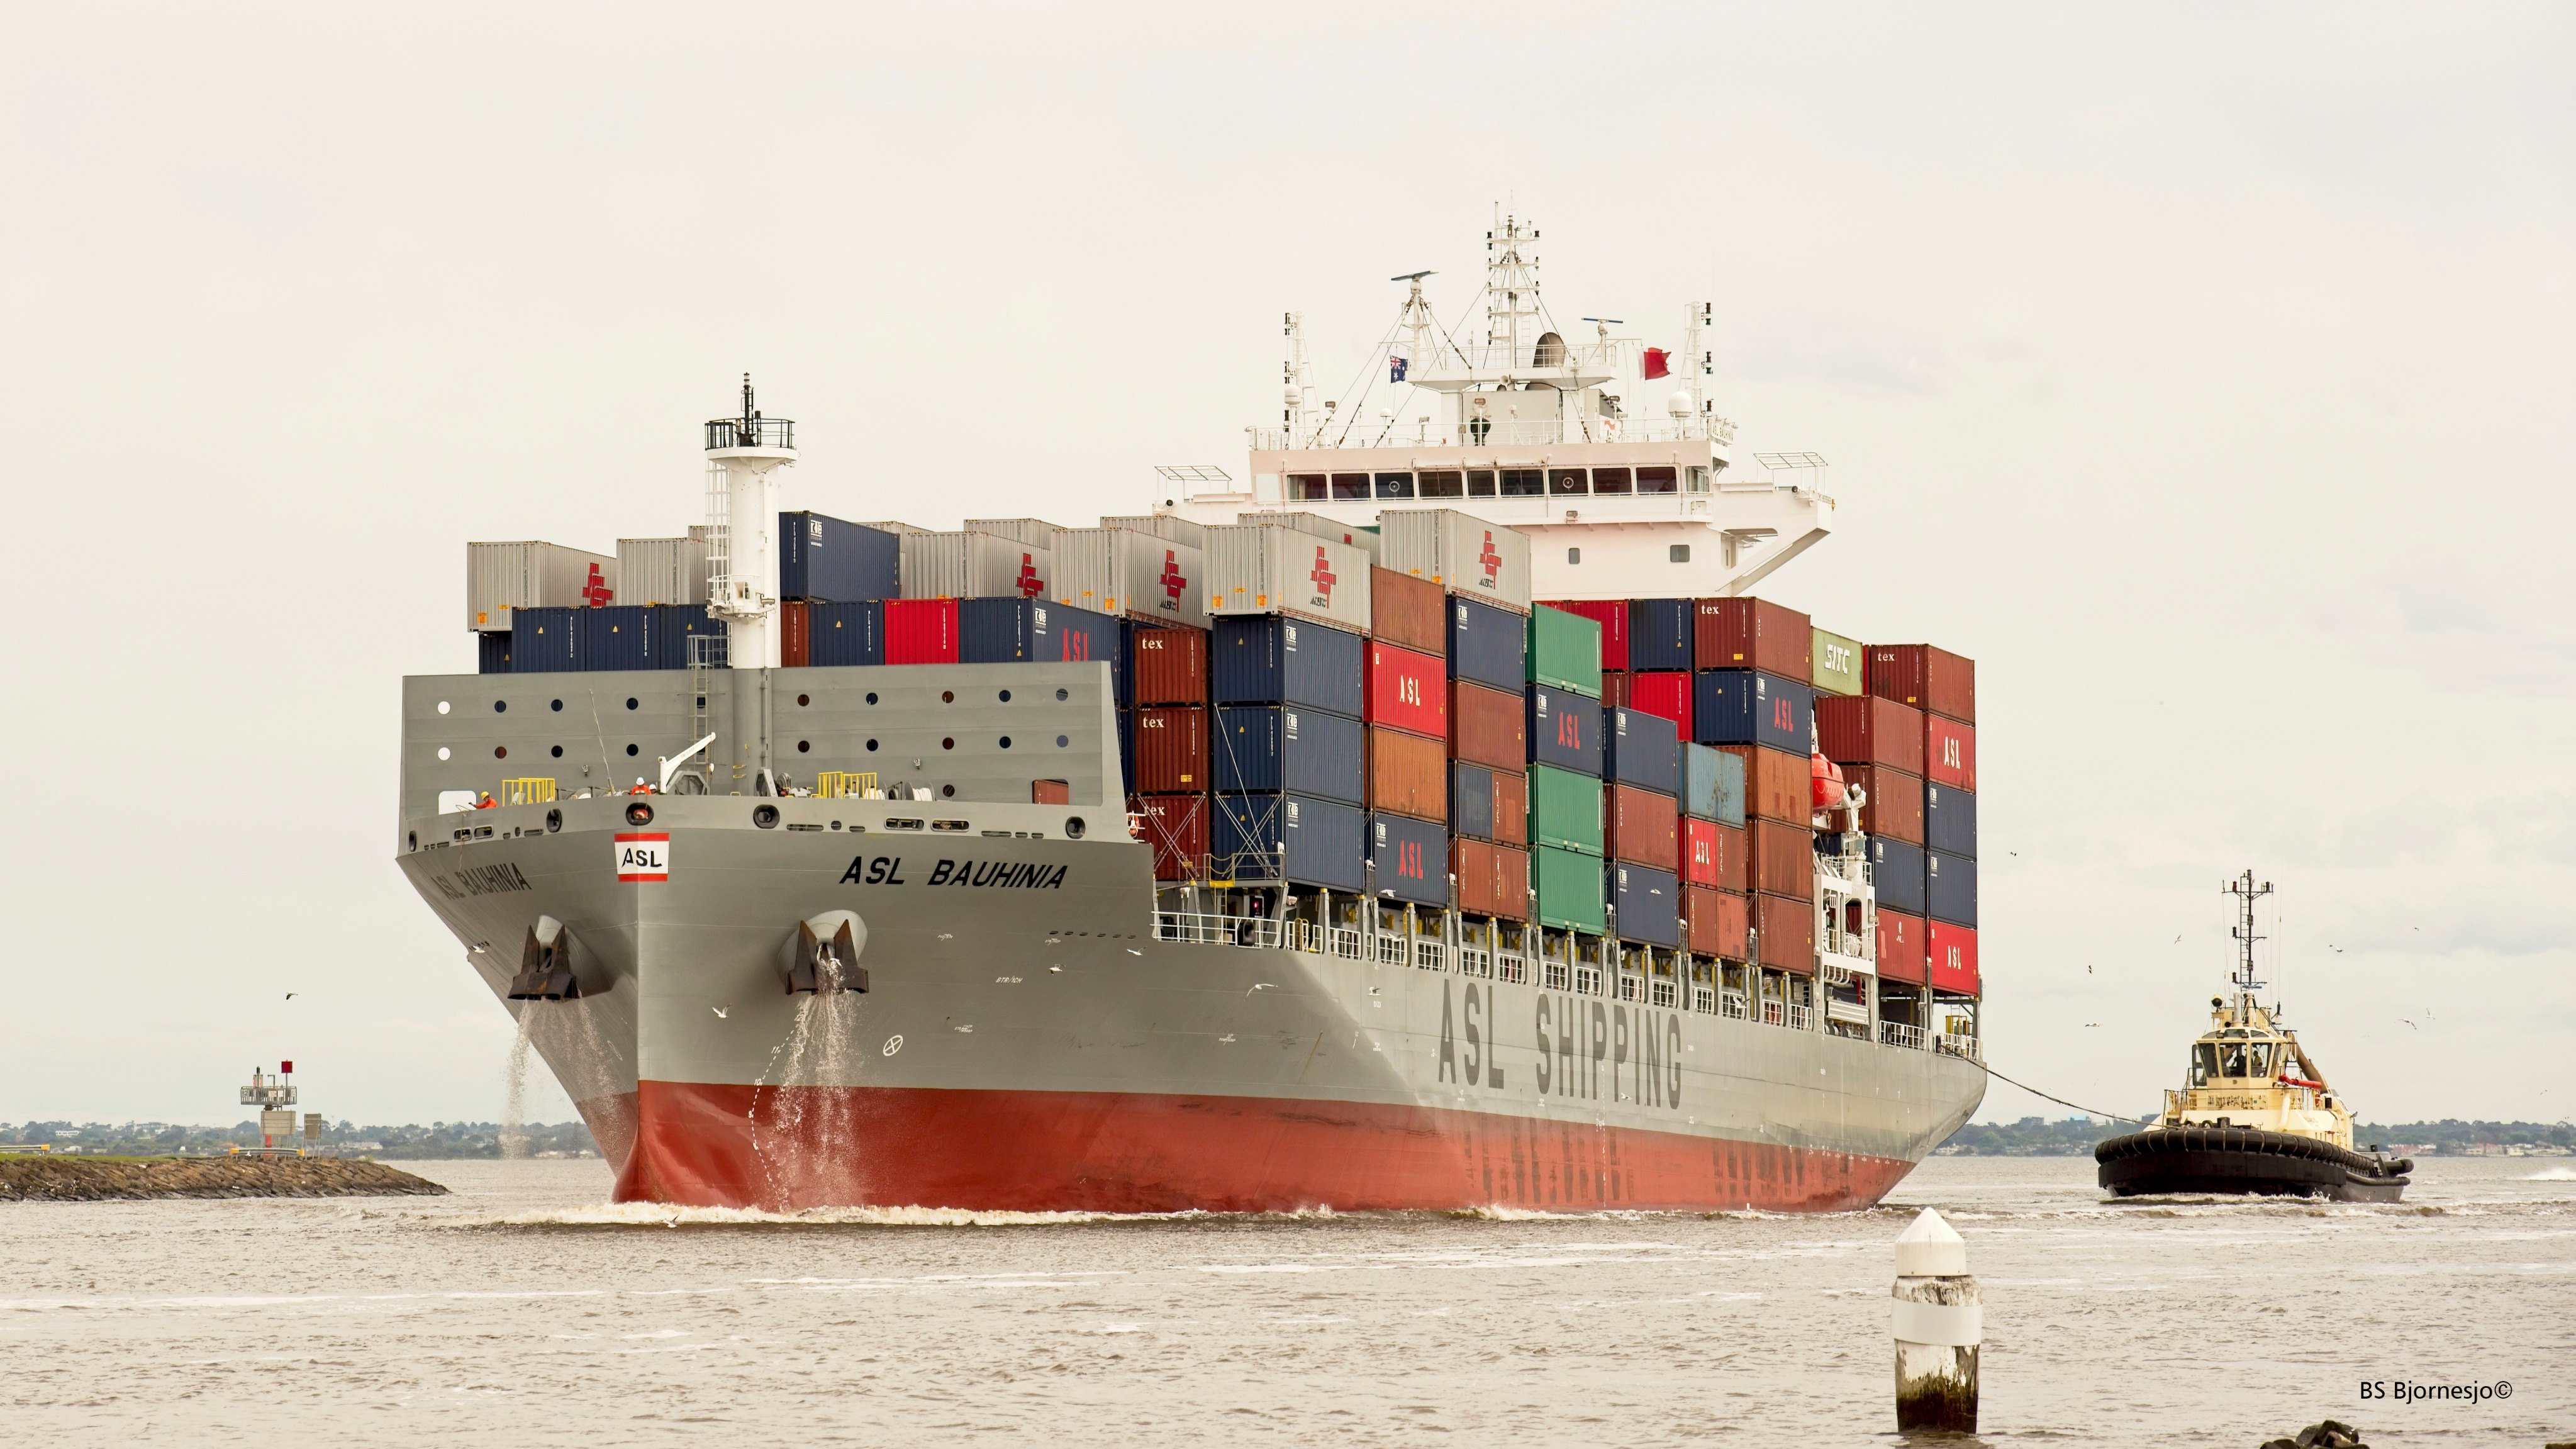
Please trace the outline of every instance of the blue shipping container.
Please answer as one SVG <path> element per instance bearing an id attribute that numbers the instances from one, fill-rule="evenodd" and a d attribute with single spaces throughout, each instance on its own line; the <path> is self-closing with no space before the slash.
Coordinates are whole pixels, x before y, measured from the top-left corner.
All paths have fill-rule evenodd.
<path id="1" fill-rule="evenodd" d="M 1685 788 L 1682 800 L 1683 812 L 1687 817 L 1736 826 L 1745 824 L 1745 762 L 1742 758 L 1693 741 L 1683 744 Z"/>
<path id="2" fill-rule="evenodd" d="M 1379 897 L 1420 904 L 1443 906 L 1450 904 L 1449 835 L 1439 824 L 1390 814 L 1374 813 L 1370 817 L 1371 887 Z"/>
<path id="3" fill-rule="evenodd" d="M 1679 796 L 1682 787 L 1678 725 L 1662 716 L 1605 705 L 1603 734 L 1604 774 L 1611 781 L 1632 785 L 1670 796 Z"/>
<path id="4" fill-rule="evenodd" d="M 1529 686 L 1527 698 L 1527 741 L 1531 760 L 1598 778 L 1603 774 L 1601 737 L 1602 711 L 1596 699 L 1546 686 Z"/>
<path id="5" fill-rule="evenodd" d="M 654 667 L 670 669 L 689 668 L 692 663 L 690 639 L 707 635 L 722 640 L 725 636 L 725 626 L 713 617 L 704 605 L 659 605 L 659 630 L 655 645 L 657 660 Z M 722 663 L 721 654 L 711 656 L 710 663 Z"/>
<path id="6" fill-rule="evenodd" d="M 1121 794 L 1134 794 L 1134 721 L 1133 710 L 1117 710 L 1119 755 L 1121 774 Z"/>
<path id="7" fill-rule="evenodd" d="M 874 666 L 884 664 L 883 603 L 876 601 L 836 603 L 815 603 L 808 606 L 808 664 L 818 667 Z"/>
<path id="8" fill-rule="evenodd" d="M 1495 839 L 1493 773 L 1486 767 L 1466 762 L 1453 762 L 1450 798 L 1451 829 L 1457 835 L 1488 841 Z"/>
<path id="9" fill-rule="evenodd" d="M 1916 915 L 1924 914 L 1926 878 L 1925 853 L 1921 847 L 1882 836 L 1871 836 L 1866 843 L 1877 903 L 1884 907 Z"/>
<path id="10" fill-rule="evenodd" d="M 1363 714 L 1364 640 L 1360 634 L 1278 616 L 1230 616 L 1218 618 L 1210 640 L 1212 701 L 1218 704 L 1278 704 L 1303 706 L 1357 718 Z"/>
<path id="11" fill-rule="evenodd" d="M 1924 913 L 1934 919 L 1969 928 L 1977 927 L 1977 865 L 1972 858 L 1927 851 L 1924 856 L 1926 885 Z"/>
<path id="12" fill-rule="evenodd" d="M 1608 867 L 1609 903 L 1615 915 L 1613 930 L 1618 939 L 1676 949 L 1681 943 L 1680 911 L 1682 890 L 1677 874 L 1629 863 L 1613 863 Z"/>
<path id="13" fill-rule="evenodd" d="M 1929 851 L 1973 859 L 1978 856 L 1976 798 L 1972 792 L 1928 783 L 1924 785 L 1926 840 Z"/>
<path id="14" fill-rule="evenodd" d="M 1448 656 L 1451 676 L 1518 693 L 1526 684 L 1526 620 L 1523 615 L 1475 600 L 1452 596 L 1448 602 Z"/>
<path id="15" fill-rule="evenodd" d="M 630 670 L 660 668 L 659 606 L 613 606 L 581 610 L 581 668 L 588 670 Z"/>
<path id="16" fill-rule="evenodd" d="M 1366 802 L 1366 729 L 1358 719 L 1318 710 L 1279 706 L 1227 706 L 1216 709 L 1210 744 L 1212 784 L 1218 791 L 1254 793 L 1285 792 L 1359 804 Z"/>
<path id="17" fill-rule="evenodd" d="M 511 673 L 511 634 L 506 632 L 494 633 L 478 633 L 478 672 L 484 674 Z"/>
<path id="18" fill-rule="evenodd" d="M 1367 890 L 1367 812 L 1356 806 L 1290 794 L 1220 794 L 1215 797 L 1211 866 L 1220 877 L 1238 880 L 1282 880 L 1294 884 L 1355 892 Z"/>
<path id="19" fill-rule="evenodd" d="M 1694 601 L 1690 599 L 1638 599 L 1629 601 L 1628 669 L 1632 671 L 1688 671 L 1694 666 Z"/>
<path id="20" fill-rule="evenodd" d="M 780 514 L 780 582 L 782 599 L 824 602 L 855 602 L 901 597 L 899 585 L 900 540 L 893 534 L 808 511 Z"/>
<path id="21" fill-rule="evenodd" d="M 1710 744 L 1756 744 L 1805 756 L 1813 751 L 1813 707 L 1815 691 L 1813 686 L 1775 675 L 1746 670 L 1710 670 L 1697 673 L 1694 690 L 1694 725 L 1697 741 Z"/>
<path id="22" fill-rule="evenodd" d="M 1110 665 L 1114 696 L 1123 697 L 1126 666 L 1119 621 L 1109 615 L 1053 602 L 1018 598 L 985 597 L 958 600 L 960 663 L 1059 662 L 1102 662 Z"/>
<path id="23" fill-rule="evenodd" d="M 564 607 L 520 608 L 513 611 L 512 673 L 573 671 L 583 667 L 582 628 L 578 616 L 586 610 Z"/>

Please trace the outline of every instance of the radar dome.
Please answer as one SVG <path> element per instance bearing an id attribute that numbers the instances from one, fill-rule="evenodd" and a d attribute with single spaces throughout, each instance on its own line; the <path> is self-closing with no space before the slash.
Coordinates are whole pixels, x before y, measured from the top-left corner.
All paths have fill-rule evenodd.
<path id="1" fill-rule="evenodd" d="M 1689 392 L 1685 389 L 1675 391 L 1667 400 L 1667 413 L 1676 418 L 1688 417 L 1693 411 L 1694 405 Z"/>

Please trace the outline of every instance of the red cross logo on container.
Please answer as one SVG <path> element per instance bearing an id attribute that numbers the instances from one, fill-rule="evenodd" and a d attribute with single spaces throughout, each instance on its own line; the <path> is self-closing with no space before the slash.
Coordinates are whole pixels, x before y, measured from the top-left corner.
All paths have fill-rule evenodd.
<path id="1" fill-rule="evenodd" d="M 1319 543 L 1316 548 L 1314 565 L 1308 576 L 1318 590 L 1314 602 L 1318 607 L 1329 607 L 1332 590 L 1338 578 L 1331 570 L 1325 547 Z"/>
<path id="2" fill-rule="evenodd" d="M 1032 554 L 1022 553 L 1017 585 L 1020 595 L 1025 598 L 1036 598 L 1042 591 L 1042 583 L 1034 566 Z"/>
<path id="3" fill-rule="evenodd" d="M 1482 549 L 1477 560 L 1482 566 L 1484 576 L 1481 586 L 1490 589 L 1495 588 L 1498 571 L 1502 561 L 1496 549 L 1492 530 L 1484 530 Z"/>
<path id="4" fill-rule="evenodd" d="M 1178 565 L 1175 550 L 1167 550 L 1159 582 L 1167 600 L 1159 607 L 1175 613 L 1180 612 L 1180 602 L 1187 586 L 1187 580 Z"/>
<path id="5" fill-rule="evenodd" d="M 589 607 L 607 607 L 614 596 L 614 591 L 606 585 L 599 564 L 593 563 L 589 566 L 588 579 L 580 593 Z"/>

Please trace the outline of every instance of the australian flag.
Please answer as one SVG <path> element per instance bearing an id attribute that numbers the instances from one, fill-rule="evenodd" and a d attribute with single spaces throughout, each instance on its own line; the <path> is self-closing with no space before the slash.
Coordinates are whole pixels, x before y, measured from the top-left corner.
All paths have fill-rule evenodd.
<path id="1" fill-rule="evenodd" d="M 1409 364 L 1408 359 L 1401 356 L 1390 356 L 1390 383 L 1401 383 L 1405 380 Z"/>

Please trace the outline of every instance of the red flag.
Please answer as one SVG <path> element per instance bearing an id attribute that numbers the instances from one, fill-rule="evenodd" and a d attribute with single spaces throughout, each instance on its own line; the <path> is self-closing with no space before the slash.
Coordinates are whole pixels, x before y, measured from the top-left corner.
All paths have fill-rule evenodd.
<path id="1" fill-rule="evenodd" d="M 1643 377 L 1648 380 L 1664 378 L 1670 374 L 1669 353 L 1664 349 L 1648 347 L 1643 351 Z"/>

